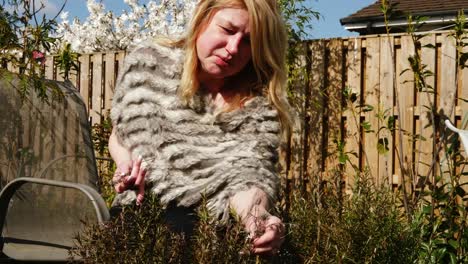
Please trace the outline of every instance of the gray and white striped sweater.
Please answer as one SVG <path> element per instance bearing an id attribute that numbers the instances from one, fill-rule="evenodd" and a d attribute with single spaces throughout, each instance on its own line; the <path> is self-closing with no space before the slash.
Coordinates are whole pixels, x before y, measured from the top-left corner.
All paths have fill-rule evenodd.
<path id="1" fill-rule="evenodd" d="M 146 183 L 151 182 L 152 192 L 160 197 L 162 204 L 174 202 L 179 206 L 189 207 L 200 202 L 202 195 L 207 196 L 207 206 L 215 217 L 225 220 L 229 215 L 229 198 L 237 192 L 256 186 L 265 191 L 272 199 L 276 198 L 279 179 L 276 166 L 280 127 L 277 111 L 272 108 L 266 98 L 259 96 L 248 100 L 241 109 L 225 113 L 216 114 L 211 100 L 201 96 L 195 96 L 188 107 L 182 103 L 176 93 L 179 85 L 184 55 L 182 50 L 167 48 L 151 42 L 139 46 L 127 56 L 119 75 L 112 106 L 111 115 L 116 133 L 123 145 L 132 151 L 133 158 L 142 155 L 143 165 L 147 170 Z M 117 203 L 126 204 L 136 199 L 135 191 L 128 191 L 117 196 Z"/>

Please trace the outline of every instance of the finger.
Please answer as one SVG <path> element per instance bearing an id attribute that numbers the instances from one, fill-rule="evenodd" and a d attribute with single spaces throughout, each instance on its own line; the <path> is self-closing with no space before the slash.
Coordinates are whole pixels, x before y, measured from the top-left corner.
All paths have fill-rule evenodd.
<path id="1" fill-rule="evenodd" d="M 279 250 L 277 248 L 272 246 L 267 246 L 269 247 L 264 247 L 254 248 L 253 251 L 254 254 L 277 254 L 277 253 Z"/>
<path id="2" fill-rule="evenodd" d="M 144 197 L 145 189 L 144 179 L 146 175 L 146 171 L 147 170 L 143 169 L 139 171 L 141 172 L 140 173 L 139 178 L 141 178 L 142 179 L 140 183 L 141 184 L 134 183 L 138 185 L 137 204 L 137 205 L 141 205 L 143 201 Z"/>
<path id="3" fill-rule="evenodd" d="M 144 180 L 146 173 L 147 172 L 143 169 L 141 169 L 141 167 L 142 159 L 140 155 L 137 161 L 140 163 L 136 164 L 140 166 L 139 172 L 136 177 L 135 184 L 136 186 L 140 186 L 143 182 L 144 184 Z"/>
<path id="4" fill-rule="evenodd" d="M 126 187 L 133 185 L 140 172 L 142 159 L 140 155 L 135 161 L 134 159 L 132 166 L 132 170 L 130 174 L 130 177 L 127 178 L 126 183 L 125 182 Z"/>
<path id="5" fill-rule="evenodd" d="M 277 223 L 273 224 L 267 225 L 265 229 L 268 231 L 269 230 L 276 232 L 279 237 L 284 238 L 285 236 L 285 228 L 284 224 L 280 223 Z"/>
<path id="6" fill-rule="evenodd" d="M 261 247 L 266 245 L 270 243 L 275 240 L 280 239 L 280 237 L 278 233 L 270 229 L 268 230 L 266 230 L 266 232 L 258 238 L 253 241 L 253 246 L 256 247 Z"/>
<path id="7" fill-rule="evenodd" d="M 122 187 L 121 185 L 122 181 L 122 177 L 120 172 L 116 171 L 112 179 L 111 183 L 117 193 L 121 193 L 122 191 Z"/>

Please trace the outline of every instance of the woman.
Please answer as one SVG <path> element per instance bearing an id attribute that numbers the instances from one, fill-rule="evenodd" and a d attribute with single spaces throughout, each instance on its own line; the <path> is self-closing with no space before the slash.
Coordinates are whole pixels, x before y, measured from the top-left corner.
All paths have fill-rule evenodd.
<path id="1" fill-rule="evenodd" d="M 276 168 L 280 131 L 287 138 L 290 121 L 285 93 L 285 68 L 286 34 L 283 22 L 275 0 L 202 0 L 197 6 L 186 37 L 176 42 L 165 40 L 141 45 L 128 55 L 120 71 L 111 114 L 114 124 L 114 129 L 109 141 L 110 152 L 118 167 L 113 180 L 118 194 L 116 204 L 125 204 L 136 200 L 138 204 L 143 200 L 145 181 L 151 183 L 151 191 L 160 197 L 162 203 L 172 210 L 196 206 L 204 195 L 207 199 L 207 205 L 214 217 L 227 220 L 231 208 L 241 217 L 247 231 L 253 236 L 253 252 L 259 254 L 276 253 L 284 239 L 285 232 L 282 221 L 268 212 L 276 196 L 279 180 Z M 131 190 L 137 188 L 137 193 Z"/>

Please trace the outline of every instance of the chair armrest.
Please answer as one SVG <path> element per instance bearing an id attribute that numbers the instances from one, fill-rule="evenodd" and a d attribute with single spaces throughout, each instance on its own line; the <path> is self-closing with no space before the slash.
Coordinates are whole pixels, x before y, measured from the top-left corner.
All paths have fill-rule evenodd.
<path id="1" fill-rule="evenodd" d="M 110 219 L 110 215 L 106 205 L 104 201 L 98 192 L 92 188 L 84 184 L 53 180 L 37 178 L 25 177 L 20 177 L 8 183 L 5 187 L 0 193 L 0 233 L 3 228 L 4 223 L 7 213 L 10 201 L 15 192 L 25 183 L 33 183 L 42 185 L 46 185 L 59 187 L 76 189 L 80 191 L 86 195 L 90 200 L 96 212 L 97 218 L 99 223 L 103 223 Z"/>

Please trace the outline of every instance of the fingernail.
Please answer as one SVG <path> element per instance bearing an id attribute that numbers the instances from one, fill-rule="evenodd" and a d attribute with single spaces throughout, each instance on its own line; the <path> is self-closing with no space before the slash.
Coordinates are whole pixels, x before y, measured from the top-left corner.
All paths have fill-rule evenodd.
<path id="1" fill-rule="evenodd" d="M 138 157 L 138 161 L 142 161 L 142 155 L 139 155 Z"/>
<path id="2" fill-rule="evenodd" d="M 138 194 L 137 197 L 137 205 L 141 205 L 144 199 L 144 195 L 142 194 Z"/>

